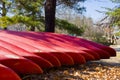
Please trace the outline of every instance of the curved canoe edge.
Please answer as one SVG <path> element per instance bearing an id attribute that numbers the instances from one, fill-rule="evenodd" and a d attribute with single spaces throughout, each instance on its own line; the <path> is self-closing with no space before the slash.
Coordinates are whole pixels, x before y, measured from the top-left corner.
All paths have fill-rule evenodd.
<path id="1" fill-rule="evenodd" d="M 43 73 L 43 70 L 40 68 L 42 67 L 40 67 L 36 64 L 33 62 L 27 59 L 11 59 L 13 58 L 9 59 L 11 58 L 7 59 L 7 58 L 4 60 L 0 60 L 0 63 L 8 67 L 9 67 L 15 71 L 16 73 L 21 74 L 38 74 Z"/>
<path id="2" fill-rule="evenodd" d="M 53 66 L 53 64 L 49 61 L 45 59 L 40 57 L 39 55 L 37 58 L 37 54 L 34 58 L 34 56 L 26 56 L 24 57 L 30 60 L 39 65 L 42 69 L 46 69 L 54 67 Z"/>
<path id="3" fill-rule="evenodd" d="M 57 57 L 61 64 L 62 65 L 74 65 L 74 61 L 70 55 L 69 57 L 69 55 L 62 52 L 50 52 L 50 54 L 51 54 L 56 57 Z"/>
<path id="4" fill-rule="evenodd" d="M 105 46 L 106 47 L 102 47 L 103 50 L 107 51 L 110 55 L 110 56 L 115 57 L 116 56 L 116 52 L 113 48 Z"/>
<path id="5" fill-rule="evenodd" d="M 80 52 L 85 54 L 87 54 L 85 53 L 89 54 L 93 56 L 95 60 L 100 60 L 100 58 L 99 54 L 93 51 L 89 50 L 82 50 L 85 52 Z"/>
<path id="6" fill-rule="evenodd" d="M 108 52 L 101 49 L 96 49 L 98 50 L 98 54 L 99 54 L 101 59 L 109 59 L 110 58 L 110 54 Z"/>
<path id="7" fill-rule="evenodd" d="M 39 56 L 47 60 L 52 63 L 53 66 L 56 67 L 60 67 L 61 65 L 61 64 L 58 58 L 48 52 L 34 52 L 34 54 Z"/>
<path id="8" fill-rule="evenodd" d="M 98 48 L 93 50 L 94 51 L 95 51 L 99 54 L 101 59 L 109 59 L 110 58 L 110 54 L 108 52 Z"/>
<path id="9" fill-rule="evenodd" d="M 66 52 L 64 53 L 67 54 L 72 57 L 72 58 L 74 62 L 74 64 L 85 64 L 86 62 L 85 57 L 78 53 Z"/>
<path id="10" fill-rule="evenodd" d="M 92 54 L 84 53 L 78 53 L 81 54 L 83 57 L 84 55 L 85 60 L 87 61 L 91 61 L 95 60 L 94 56 L 90 55 Z"/>
<path id="11" fill-rule="evenodd" d="M 0 65 L 0 80 L 22 80 L 13 70 L 8 67 L 1 64 Z"/>
<path id="12" fill-rule="evenodd" d="M 34 74 L 43 73 L 43 71 L 40 66 L 37 65 L 37 64 L 30 60 L 15 54 L 12 54 L 14 53 L 10 51 L 5 48 L 0 46 L 1 51 L 0 54 L 0 63 L 11 68 L 12 69 L 17 73 L 24 74 L 29 74 L 36 73 Z"/>

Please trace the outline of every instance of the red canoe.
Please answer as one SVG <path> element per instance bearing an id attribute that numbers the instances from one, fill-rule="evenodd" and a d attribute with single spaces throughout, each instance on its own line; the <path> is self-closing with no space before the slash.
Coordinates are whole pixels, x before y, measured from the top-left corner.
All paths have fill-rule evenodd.
<path id="1" fill-rule="evenodd" d="M 77 50 L 77 52 L 82 50 L 83 51 L 87 52 L 88 54 L 88 50 L 89 51 L 93 53 L 89 55 L 91 55 L 95 57 L 95 58 L 99 58 L 100 55 L 100 57 L 104 59 L 105 58 L 109 58 L 110 56 L 108 53 L 102 50 L 100 50 L 97 48 L 88 46 L 82 43 L 78 42 L 76 43 L 80 43 L 80 45 L 76 44 L 78 45 L 75 45 L 76 41 L 73 39 L 69 39 L 68 37 L 68 39 L 65 37 L 59 34 L 51 33 L 49 33 L 45 32 L 47 33 L 41 32 L 42 33 L 30 32 L 11 32 L 10 30 L 9 34 L 15 34 L 20 36 L 23 37 L 23 36 L 29 38 L 27 39 L 31 39 L 37 41 L 37 42 L 39 46 L 41 45 L 45 47 L 46 48 L 50 48 L 51 50 L 51 48 L 60 52 L 60 51 L 65 52 L 63 51 L 69 52 L 67 51 L 72 51 L 76 52 Z M 103 54 L 106 56 L 101 55 Z M 97 52 L 98 54 L 96 54 Z M 99 56 L 97 55 L 99 54 Z M 30 37 L 27 37 L 28 36 Z"/>
<path id="2" fill-rule="evenodd" d="M 74 62 L 74 64 L 85 64 L 86 62 L 86 60 L 84 56 L 78 53 L 69 52 L 65 52 L 65 54 L 67 54 L 72 57 L 72 58 Z M 88 60 L 88 57 L 87 58 Z M 94 57 L 93 58 L 94 60 Z M 90 60 L 91 60 L 91 59 L 90 58 Z"/>
<path id="3" fill-rule="evenodd" d="M 31 60 L 37 64 L 42 68 L 45 69 L 45 68 L 49 68 L 53 67 L 53 65 L 56 67 L 60 67 L 61 65 L 58 59 L 51 54 L 47 53 L 46 54 L 42 54 L 42 53 L 38 56 L 32 53 L 29 52 L 31 51 L 25 50 L 24 49 L 19 47 L 15 45 L 10 43 L 3 40 L 1 40 L 6 38 L 4 37 L 5 38 L 1 38 L 0 43 L 1 43 L 0 46 L 4 47 L 9 50 L 10 50 L 14 53 L 12 54 L 19 54 L 17 55 L 22 56 Z M 37 53 L 37 50 L 36 51 Z"/>
<path id="4" fill-rule="evenodd" d="M 54 66 L 47 60 L 41 57 L 26 51 L 25 50 L 20 48 L 16 46 L 1 40 L 0 41 L 0 46 L 5 48 L 10 51 L 12 52 L 10 53 L 17 54 L 18 55 L 26 58 L 29 59 L 37 64 L 43 69 L 50 68 Z"/>
<path id="5" fill-rule="evenodd" d="M 39 51 L 35 51 L 37 52 L 32 53 L 39 56 L 51 62 L 54 66 L 55 67 L 60 67 L 61 65 L 61 64 L 58 58 L 51 54 L 46 52 L 44 53 L 39 53 Z"/>
<path id="6" fill-rule="evenodd" d="M 1 64 L 0 65 L 0 80 L 22 80 L 20 78 L 13 70 L 8 67 Z"/>
<path id="7" fill-rule="evenodd" d="M 62 65 L 74 65 L 74 61 L 72 57 L 67 54 L 59 52 L 52 52 L 49 54 L 52 54 L 57 57 Z"/>
<path id="8" fill-rule="evenodd" d="M 99 54 L 100 58 L 103 59 L 108 59 L 110 56 L 108 53 L 100 49 L 90 45 L 85 44 L 82 42 L 77 41 L 74 39 L 68 37 L 70 36 L 65 36 L 60 34 L 50 33 L 37 33 L 33 32 L 29 33 L 23 32 L 27 34 L 26 35 L 32 36 L 30 37 L 33 39 L 42 40 L 45 38 L 43 37 L 48 37 L 46 38 L 50 41 L 48 42 L 46 40 L 45 39 L 44 42 L 45 45 L 47 44 L 51 44 L 50 42 L 53 42 L 58 43 L 56 45 L 60 46 L 66 49 L 73 50 L 81 51 L 81 50 L 86 52 L 90 51 L 88 52 L 93 52 L 91 53 L 93 54 L 89 53 L 90 54 L 96 58 L 99 58 L 97 54 Z M 46 41 L 46 43 L 46 44 L 45 43 L 45 41 Z M 44 36 L 42 36 L 43 34 Z"/>
<path id="9" fill-rule="evenodd" d="M 7 42 L 11 41 L 10 42 L 10 43 L 16 45 L 21 48 L 22 48 L 27 51 L 30 52 L 32 52 L 38 55 L 41 53 L 43 54 L 45 53 L 50 54 L 48 53 L 52 54 L 49 52 L 56 53 L 51 55 L 54 55 L 57 59 L 56 52 L 62 53 L 62 55 L 66 54 L 73 59 L 73 61 L 75 61 L 71 54 L 68 54 L 68 52 L 74 52 L 76 53 L 76 52 L 83 56 L 84 56 L 84 57 L 87 61 L 92 60 L 99 60 L 100 58 L 103 59 L 108 59 L 111 55 L 106 51 L 100 48 L 96 47 L 91 44 L 88 44 L 83 41 L 79 41 L 78 38 L 73 38 L 70 36 L 63 35 L 59 34 L 51 33 L 40 32 L 42 33 L 36 32 L 25 32 L 9 31 L 1 31 L 1 36 L 5 38 L 5 40 L 7 39 L 6 43 Z M 76 56 L 78 55 L 77 53 L 76 55 Z M 61 59 L 62 58 L 57 58 L 60 59 Z M 37 50 L 37 54 L 36 52 Z M 62 60 L 58 60 L 60 61 Z M 66 61 L 68 61 L 67 59 Z M 72 63 L 72 59 L 71 62 Z M 22 40 L 24 41 L 21 41 Z"/>
<path id="10" fill-rule="evenodd" d="M 36 64 L 29 60 L 19 56 L 11 53 L 11 52 L 6 49 L 2 47 L 0 47 L 0 63 L 6 66 L 11 68 L 12 69 L 16 72 L 20 74 L 35 74 L 42 73 L 43 72 L 41 68 Z"/>
<path id="11" fill-rule="evenodd" d="M 33 37 L 37 37 L 39 36 L 34 36 L 34 34 L 31 38 L 31 35 L 27 33 L 22 34 L 24 33 L 22 32 L 23 33 L 17 32 L 15 33 L 10 31 L 9 32 L 5 34 L 5 31 L 4 34 L 1 33 L 2 36 L 6 36 L 10 38 L 13 38 L 15 40 L 20 41 L 21 44 L 21 39 L 25 41 L 24 44 L 28 44 L 33 46 L 36 47 L 42 51 L 40 52 L 48 50 L 46 51 L 50 52 L 53 51 L 57 52 L 60 51 L 58 52 L 62 52 L 61 53 L 65 51 L 65 52 L 72 51 L 72 52 L 76 52 L 77 50 L 77 53 L 80 52 L 78 53 L 84 56 L 87 61 L 95 59 L 95 60 L 99 60 L 100 58 L 98 54 L 94 52 L 89 50 L 86 48 L 82 49 L 85 51 L 81 51 L 79 48 L 79 50 L 73 49 L 74 47 L 73 45 L 70 49 L 69 47 L 71 47 L 69 45 L 65 45 L 62 43 L 57 42 L 57 43 L 62 45 L 63 48 L 55 46 L 48 44 L 49 45 L 45 44 L 47 45 L 43 44 L 43 42 L 46 43 L 44 40 L 38 42 L 38 40 Z M 30 36 L 28 37 L 22 37 L 26 35 L 26 36 Z M 43 38 L 43 39 L 45 38 L 41 37 L 39 38 Z M 66 46 L 68 48 L 66 49 Z M 15 34 L 17 35 L 12 35 Z M 67 51 L 65 50 L 67 50 L 69 50 Z M 79 54 L 76 55 L 77 56 Z M 30 39 L 27 39 L 28 38 Z M 32 44 L 29 44 L 30 43 Z M 64 48 L 65 46 L 65 49 Z M 57 51 L 56 50 L 57 48 Z M 34 53 L 34 50 L 33 51 Z"/>
<path id="12" fill-rule="evenodd" d="M 54 54 L 51 53 L 52 55 L 56 56 L 60 61 L 62 63 L 62 65 L 69 65 L 70 64 L 70 65 L 73 65 L 73 60 L 74 60 L 75 64 L 79 64 L 84 62 L 85 63 L 86 61 L 84 61 L 83 57 L 82 58 L 80 54 L 71 54 L 71 52 L 69 53 L 67 52 L 67 54 L 61 52 L 61 56 L 64 57 L 62 55 L 66 56 L 66 60 L 65 61 L 61 61 L 64 60 L 64 59 L 61 60 L 61 58 L 59 58 L 60 57 L 60 55 L 59 56 L 56 56 L 59 53 L 60 54 L 60 52 L 53 52 Z M 15 42 L 15 41 L 18 41 L 17 43 L 23 43 L 23 42 L 21 42 L 19 38 L 20 38 L 20 37 L 12 36 L 12 35 L 9 35 L 9 37 L 11 37 L 9 38 L 9 41 L 11 42 L 11 41 L 10 41 L 11 39 L 10 38 L 13 38 L 12 40 L 12 43 L 13 41 Z M 85 54 L 83 56 L 85 56 L 85 58 L 87 59 L 87 62 L 88 60 L 94 60 L 94 58 L 92 56 L 89 56 L 89 54 L 86 53 L 86 55 Z M 23 40 L 27 42 L 29 42 L 29 43 L 26 43 L 24 42 L 24 44 L 27 47 L 25 44 L 28 44 L 30 48 L 30 45 L 29 44 L 30 43 L 30 40 L 25 39 L 21 37 L 23 41 Z M 3 37 L 3 38 L 1 37 L 2 40 L 5 40 L 8 39 L 7 37 Z M 71 56 L 73 60 L 71 60 L 71 58 L 68 57 L 68 55 Z M 78 56 L 79 55 L 79 57 L 74 58 L 74 56 L 73 55 Z M 41 53 L 39 53 L 41 56 L 42 52 Z M 76 60 L 79 60 L 79 61 L 76 62 Z M 33 46 L 37 44 L 31 45 Z M 31 42 L 31 43 L 34 43 L 34 42 Z M 78 58 L 78 59 L 76 59 L 76 58 Z M 16 39 L 19 39 L 19 40 Z M 22 53 L 19 53 L 22 54 Z M 79 63 L 76 63 L 79 62 Z M 18 48 L 16 47 L 18 49 Z M 36 54 L 36 52 L 35 53 Z M 67 54 L 69 54 L 67 55 Z M 86 57 L 87 56 L 87 58 Z M 70 61 L 68 62 L 68 61 Z M 65 62 L 63 63 L 63 62 Z M 4 35 L 5 36 L 5 35 Z M 13 38 L 14 37 L 14 38 Z M 14 39 L 15 38 L 15 39 Z M 15 41 L 14 41 L 15 40 Z M 36 47 L 36 46 L 35 47 Z M 37 53 L 38 54 L 38 53 Z M 44 53 L 45 54 L 45 53 Z M 69 59 L 69 60 L 68 60 Z M 74 60 L 75 59 L 75 60 Z M 80 60 L 79 59 L 80 59 Z M 83 60 L 82 59 L 83 59 Z M 82 60 L 82 61 L 81 60 Z"/>
<path id="13" fill-rule="evenodd" d="M 60 38 L 65 37 L 68 39 L 69 38 L 75 40 L 77 42 L 83 42 L 88 45 L 91 45 L 105 51 L 109 53 L 111 57 L 112 56 L 116 56 L 116 51 L 114 49 L 104 45 L 91 41 L 81 38 L 74 37 L 72 36 L 65 35 L 61 34 L 63 35 L 54 34 L 55 37 L 55 35 L 59 37 L 59 38 L 62 37 Z"/>
<path id="14" fill-rule="evenodd" d="M 23 43 L 23 42 L 19 42 L 19 41 L 15 40 L 14 39 L 8 38 L 2 35 L 2 36 L 0 36 L 0 40 L 4 41 L 5 42 L 12 44 L 13 45 L 23 49 L 31 53 L 32 54 L 31 52 L 33 52 L 34 50 L 35 54 L 39 55 L 39 54 L 42 54 L 42 53 L 37 53 L 35 51 L 40 50 L 38 48 L 36 48 L 28 44 L 27 44 L 25 42 Z M 58 60 L 57 61 L 59 60 L 61 62 L 62 65 L 73 65 L 74 64 L 72 58 L 69 55 L 63 53 L 61 55 L 57 56 L 58 54 L 57 53 L 56 54 L 51 54 L 56 57 Z M 62 58 L 59 57 L 64 57 L 65 58 L 64 61 L 63 60 Z M 47 57 L 49 57 L 50 52 L 49 54 L 47 53 L 48 56 Z M 43 48 L 45 48 L 43 47 Z M 62 63 L 62 62 L 64 62 Z M 18 38 L 17 38 L 18 39 Z M 47 48 L 46 48 L 47 49 Z M 46 51 L 45 51 L 46 52 Z M 45 54 L 45 53 L 44 54 Z M 52 58 L 52 57 L 51 57 Z M 66 58 L 65 57 L 66 57 Z M 53 58 L 54 59 L 54 58 Z M 58 66 L 58 65 L 57 66 Z"/>
<path id="15" fill-rule="evenodd" d="M 49 33 L 48 35 L 47 33 L 44 33 L 44 35 L 46 34 L 48 38 L 50 36 L 50 38 L 49 41 L 53 42 L 52 41 L 55 42 L 55 39 L 58 44 L 58 41 L 60 41 L 62 43 L 63 42 L 69 45 L 69 46 L 75 46 L 73 48 L 75 47 L 76 49 L 78 49 L 78 50 L 83 50 L 83 47 L 89 49 L 90 51 L 98 53 L 101 59 L 106 59 L 110 57 L 110 54 L 109 53 L 103 50 L 91 45 L 90 45 L 84 42 L 76 40 L 79 39 L 74 37 L 74 38 L 71 38 L 71 36 L 67 36 L 67 35 L 65 36 L 65 35 L 61 35 L 61 34 Z M 41 35 L 40 33 L 38 34 L 39 37 Z M 36 33 L 33 32 L 35 35 Z M 72 47 L 71 47 L 72 50 Z M 36 38 L 36 37 L 35 38 Z M 39 38 L 40 39 L 40 38 Z M 57 39 L 57 40 L 56 39 Z"/>
<path id="16" fill-rule="evenodd" d="M 80 38 L 78 38 L 79 40 L 80 41 L 90 44 L 96 47 L 106 51 L 112 56 L 116 56 L 116 52 L 113 48 L 100 44 L 98 44 L 98 43 L 87 40 Z"/>
<path id="17" fill-rule="evenodd" d="M 94 56 L 91 55 L 85 52 L 82 51 L 81 52 L 64 52 L 69 55 L 73 58 L 73 60 L 75 60 L 76 61 L 76 58 L 77 60 L 80 60 L 79 62 L 81 61 L 81 63 L 86 62 L 86 61 L 92 61 L 92 60 L 95 60 Z M 84 59 L 82 57 L 84 57 Z M 84 60 L 85 59 L 85 61 Z M 75 56 L 75 57 L 74 57 Z M 97 59 L 98 60 L 98 59 Z M 81 60 L 82 60 L 82 61 Z"/>

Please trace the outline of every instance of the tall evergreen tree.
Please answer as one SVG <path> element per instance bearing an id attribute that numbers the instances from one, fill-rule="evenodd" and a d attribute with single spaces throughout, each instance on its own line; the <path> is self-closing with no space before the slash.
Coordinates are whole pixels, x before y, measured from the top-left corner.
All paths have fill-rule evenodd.
<path id="1" fill-rule="evenodd" d="M 41 20 L 41 11 L 42 13 L 41 9 L 43 5 L 42 2 L 43 4 L 43 0 L 14 0 L 14 4 L 13 7 L 14 5 L 14 10 L 12 11 L 16 12 L 15 16 L 16 15 L 18 19 L 18 23 L 19 22 L 26 24 L 28 27 L 29 25 L 29 29 L 32 31 L 35 31 L 35 27 L 39 27 L 40 22 L 41 24 L 40 18 Z"/>

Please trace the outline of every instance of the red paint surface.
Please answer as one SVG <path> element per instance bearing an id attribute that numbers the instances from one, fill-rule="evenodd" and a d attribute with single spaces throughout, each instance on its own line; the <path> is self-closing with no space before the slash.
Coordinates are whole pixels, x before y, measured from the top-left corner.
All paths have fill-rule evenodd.
<path id="1" fill-rule="evenodd" d="M 22 74 L 35 74 L 42 73 L 43 72 L 41 68 L 36 64 L 29 60 L 23 57 L 16 55 L 12 53 L 6 49 L 2 47 L 0 47 L 0 63 L 6 66 L 11 68 L 12 69 L 16 72 Z"/>
<path id="2" fill-rule="evenodd" d="M 83 55 L 83 51 L 85 53 L 91 54 L 90 55 L 94 56 L 95 60 L 99 60 L 100 58 L 98 54 L 96 52 L 92 51 L 91 50 L 84 47 L 78 46 L 80 47 L 79 49 L 75 48 L 76 47 L 72 45 L 71 47 L 69 44 L 65 44 L 64 42 L 66 42 L 61 40 L 61 42 L 63 43 L 58 43 L 58 41 L 60 41 L 59 39 L 56 43 L 56 41 L 49 42 L 49 37 L 48 35 L 50 34 L 47 34 L 47 37 L 45 33 L 43 34 L 42 32 L 40 36 L 39 35 L 35 35 L 32 33 L 33 34 L 29 33 L 31 34 L 27 33 L 23 32 L 25 33 L 21 32 L 23 33 L 15 32 L 8 32 L 8 34 L 3 34 L 1 35 L 6 36 L 15 40 L 19 41 L 21 43 L 21 39 L 25 42 L 22 42 L 26 47 L 23 49 L 29 50 L 30 48 L 28 47 L 31 45 L 33 46 L 31 47 L 35 47 L 29 51 L 34 52 L 36 50 L 40 50 L 41 52 L 45 51 L 50 52 L 54 51 L 57 52 L 79 52 L 80 54 L 82 53 Z M 25 44 L 28 44 L 29 46 L 27 46 Z M 53 36 L 52 38 L 54 39 Z M 52 43 L 55 42 L 54 44 Z M 37 49 L 34 49 L 35 48 Z"/>
<path id="3" fill-rule="evenodd" d="M 36 55 L 24 50 L 24 49 L 18 47 L 9 43 L 10 42 L 7 42 L 0 40 L 0 47 L 3 47 L 10 51 L 11 51 L 12 54 L 16 54 L 16 55 L 24 57 L 31 60 L 37 64 L 43 69 L 50 68 L 54 66 L 47 60 L 41 57 Z M 13 49 L 14 49 L 14 50 L 13 51 Z"/>
<path id="4" fill-rule="evenodd" d="M 20 78 L 13 70 L 8 67 L 1 64 L 0 65 L 0 80 L 22 80 Z"/>

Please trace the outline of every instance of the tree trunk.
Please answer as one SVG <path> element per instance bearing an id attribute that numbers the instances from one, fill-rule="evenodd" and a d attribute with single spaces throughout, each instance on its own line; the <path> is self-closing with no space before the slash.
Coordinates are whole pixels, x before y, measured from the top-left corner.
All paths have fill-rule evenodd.
<path id="1" fill-rule="evenodd" d="M 4 1 L 2 4 L 2 16 L 6 16 L 7 12 L 6 5 L 5 7 L 6 3 Z"/>
<path id="2" fill-rule="evenodd" d="M 56 0 L 46 0 L 45 7 L 45 32 L 55 32 L 55 20 L 56 6 Z"/>
<path id="3" fill-rule="evenodd" d="M 33 26 L 31 26 L 30 29 L 30 31 L 35 31 L 35 27 Z"/>

